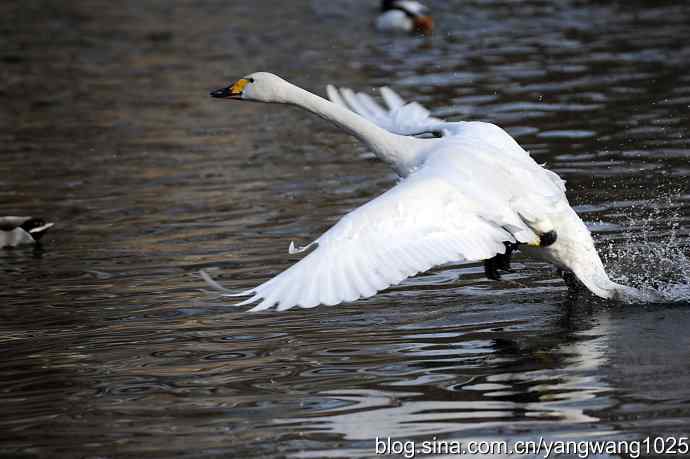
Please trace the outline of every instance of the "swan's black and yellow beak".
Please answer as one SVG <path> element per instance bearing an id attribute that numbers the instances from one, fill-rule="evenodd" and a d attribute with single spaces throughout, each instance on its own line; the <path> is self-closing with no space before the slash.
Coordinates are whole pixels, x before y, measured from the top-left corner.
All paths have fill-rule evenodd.
<path id="1" fill-rule="evenodd" d="M 249 82 L 249 80 L 242 78 L 234 83 L 233 85 L 223 88 L 221 88 L 211 92 L 210 95 L 215 98 L 232 98 L 236 99 L 241 97 L 243 89 Z"/>

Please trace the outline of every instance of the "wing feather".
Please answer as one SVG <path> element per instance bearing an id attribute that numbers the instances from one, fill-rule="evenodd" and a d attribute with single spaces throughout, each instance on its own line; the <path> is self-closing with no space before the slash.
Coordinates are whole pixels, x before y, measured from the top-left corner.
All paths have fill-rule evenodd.
<path id="1" fill-rule="evenodd" d="M 385 119 L 389 114 L 377 103 L 376 103 L 372 97 L 365 93 L 357 93 L 358 98 L 361 104 L 367 108 L 370 113 L 374 116 L 379 119 Z"/>
<path id="2" fill-rule="evenodd" d="M 297 306 L 308 308 L 321 304 L 332 305 L 368 297 L 415 274 L 449 262 L 471 262 L 490 258 L 505 251 L 504 241 L 515 241 L 518 233 L 523 234 L 524 242 L 534 235 L 511 207 L 509 196 L 502 196 L 510 187 L 497 187 L 493 190 L 483 190 L 486 200 L 478 202 L 467 197 L 458 183 L 464 176 L 450 166 L 448 159 L 431 161 L 387 192 L 344 216 L 338 223 L 316 240 L 315 248 L 297 263 L 272 279 L 251 290 L 242 293 L 252 295 L 240 305 L 256 304 L 252 310 L 256 311 L 274 308 L 284 310 Z M 455 165 L 459 167 L 477 167 L 478 157 L 471 157 Z M 503 209 L 484 209 L 483 202 L 502 203 Z"/>
<path id="3" fill-rule="evenodd" d="M 405 105 L 405 101 L 394 91 L 388 87 L 380 87 L 381 94 L 390 111 L 393 111 L 397 109 L 401 108 Z"/>
<path id="4" fill-rule="evenodd" d="M 472 121 L 450 122 L 431 116 L 429 110 L 417 102 L 407 102 L 394 91 L 388 87 L 380 87 L 380 93 L 386 105 L 385 109 L 366 93 L 357 93 L 348 88 L 337 88 L 328 84 L 327 91 L 329 99 L 335 103 L 357 113 L 380 127 L 397 134 L 408 136 L 416 136 L 430 133 L 439 134 L 445 137 L 462 137 L 468 140 L 478 143 L 483 147 L 489 147 L 497 150 L 496 160 L 501 160 L 507 156 L 518 158 L 524 161 L 533 161 L 527 152 L 518 144 L 516 140 L 501 128 L 491 123 Z M 549 180 L 559 187 L 561 191 L 565 191 L 564 181 L 556 174 L 545 169 L 541 180 Z"/>
<path id="5" fill-rule="evenodd" d="M 372 97 L 364 93 L 357 93 L 348 88 L 336 88 L 331 85 L 327 85 L 327 93 L 331 101 L 356 113 L 388 131 L 402 135 L 417 135 L 425 133 L 443 131 L 447 123 L 440 119 L 431 117 L 429 111 L 417 102 L 406 103 L 400 96 L 388 87 L 379 88 L 387 109 L 378 104 Z"/>

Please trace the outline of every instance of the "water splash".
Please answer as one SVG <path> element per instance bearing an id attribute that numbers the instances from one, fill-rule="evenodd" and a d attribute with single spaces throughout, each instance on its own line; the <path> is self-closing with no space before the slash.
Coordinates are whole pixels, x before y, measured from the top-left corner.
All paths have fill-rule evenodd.
<path id="1" fill-rule="evenodd" d="M 602 249 L 602 257 L 609 270 L 613 280 L 636 288 L 652 297 L 660 296 L 664 301 L 677 302 L 690 300 L 690 243 L 687 237 L 687 230 L 681 226 L 682 216 L 678 206 L 674 205 L 674 196 L 670 195 L 651 200 L 644 208 L 634 209 L 629 218 L 628 230 L 622 234 L 622 239 L 609 241 Z"/>

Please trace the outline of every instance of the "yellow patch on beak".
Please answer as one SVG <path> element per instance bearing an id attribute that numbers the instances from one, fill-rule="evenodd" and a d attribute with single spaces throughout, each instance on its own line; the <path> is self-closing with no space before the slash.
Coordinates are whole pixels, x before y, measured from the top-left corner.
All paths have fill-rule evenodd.
<path id="1" fill-rule="evenodd" d="M 538 235 L 536 240 L 534 240 L 530 241 L 527 245 L 530 247 L 537 248 L 541 247 L 541 243 L 539 238 Z"/>
<path id="2" fill-rule="evenodd" d="M 230 91 L 230 96 L 237 96 L 241 95 L 242 92 L 245 87 L 249 82 L 249 80 L 242 78 L 237 81 L 231 86 Z"/>

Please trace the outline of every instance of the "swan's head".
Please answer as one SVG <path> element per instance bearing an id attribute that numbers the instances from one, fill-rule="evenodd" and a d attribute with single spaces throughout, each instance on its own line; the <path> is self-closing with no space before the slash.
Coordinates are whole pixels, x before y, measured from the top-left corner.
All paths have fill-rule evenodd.
<path id="1" fill-rule="evenodd" d="M 270 102 L 286 102 L 286 94 L 290 87 L 290 84 L 276 75 L 265 72 L 257 72 L 246 76 L 238 80 L 229 86 L 215 90 L 209 94 L 214 98 L 231 99 L 236 99 L 263 102 L 269 103 Z"/>

